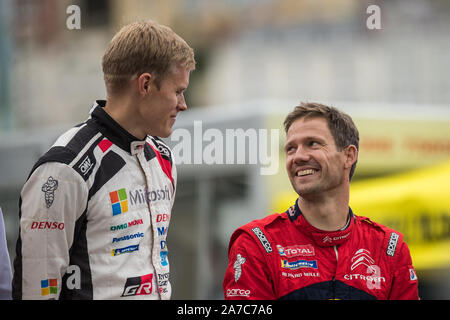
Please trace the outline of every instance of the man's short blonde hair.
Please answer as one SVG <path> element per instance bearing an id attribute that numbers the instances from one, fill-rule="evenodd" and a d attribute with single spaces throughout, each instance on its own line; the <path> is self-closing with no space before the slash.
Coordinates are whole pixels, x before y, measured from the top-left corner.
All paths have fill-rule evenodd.
<path id="1" fill-rule="evenodd" d="M 185 67 L 188 71 L 195 69 L 195 62 L 193 49 L 179 36 L 167 26 L 162 25 L 150 20 L 150 21 L 135 22 L 125 26 L 116 34 L 110 42 L 104 54 L 102 61 L 102 66 L 106 88 L 109 94 L 119 93 L 122 89 L 126 87 L 132 76 L 141 74 L 147 72 L 151 74 L 159 90 L 162 80 L 177 66 Z"/>

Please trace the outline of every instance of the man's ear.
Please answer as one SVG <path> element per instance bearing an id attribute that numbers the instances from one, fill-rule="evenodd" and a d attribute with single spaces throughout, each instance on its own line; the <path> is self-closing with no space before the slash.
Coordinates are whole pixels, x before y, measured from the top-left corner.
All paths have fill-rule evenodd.
<path id="1" fill-rule="evenodd" d="M 344 163 L 345 168 L 351 168 L 353 164 L 357 161 L 358 155 L 358 151 L 355 145 L 349 145 L 344 149 L 345 161 L 345 165 Z"/>
<path id="2" fill-rule="evenodd" d="M 153 76 L 149 73 L 143 73 L 138 77 L 137 81 L 139 94 L 142 96 L 144 96 L 150 93 L 152 85 L 151 85 L 153 80 L 152 77 Z"/>

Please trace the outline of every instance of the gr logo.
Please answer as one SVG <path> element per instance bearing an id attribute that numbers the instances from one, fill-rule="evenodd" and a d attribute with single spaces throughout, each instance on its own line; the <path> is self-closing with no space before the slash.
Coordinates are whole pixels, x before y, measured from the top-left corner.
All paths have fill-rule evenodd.
<path id="1" fill-rule="evenodd" d="M 128 278 L 127 279 L 124 288 L 124 290 L 121 296 L 122 297 L 140 295 L 147 295 L 152 293 L 152 284 L 153 274 L 148 274 L 146 275 L 136 277 Z"/>

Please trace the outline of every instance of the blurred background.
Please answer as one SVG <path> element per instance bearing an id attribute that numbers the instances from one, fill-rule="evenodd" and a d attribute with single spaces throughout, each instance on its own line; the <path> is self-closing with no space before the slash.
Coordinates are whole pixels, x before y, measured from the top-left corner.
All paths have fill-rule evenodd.
<path id="1" fill-rule="evenodd" d="M 359 129 L 361 142 L 357 170 L 352 182 L 350 204 L 355 213 L 397 229 L 405 235 L 419 279 L 421 299 L 450 299 L 450 0 L 167 0 L 163 1 L 135 0 L 0 0 L 0 206 L 3 210 L 11 261 L 15 256 L 14 250 L 18 232 L 18 200 L 21 189 L 34 163 L 67 128 L 86 120 L 92 101 L 106 97 L 101 68 L 101 58 L 108 42 L 123 24 L 138 20 L 152 19 L 169 26 L 194 48 L 197 62 L 186 97 L 189 109 L 178 117 L 175 129 L 182 129 L 206 147 L 208 143 L 195 127 L 194 121 L 201 121 L 203 131 L 214 128 L 225 135 L 227 129 L 243 129 L 257 132 L 257 144 L 249 137 L 244 137 L 248 147 L 244 163 L 220 164 L 196 163 L 185 161 L 178 164 L 178 188 L 168 239 L 173 299 L 223 299 L 222 282 L 227 262 L 228 241 L 233 231 L 241 225 L 272 213 L 285 211 L 296 199 L 285 172 L 283 119 L 301 101 L 319 102 L 335 106 L 352 115 Z M 273 173 L 262 175 L 263 160 L 252 162 L 250 152 L 272 154 Z M 77 5 L 80 9 L 79 26 L 74 17 L 69 5 Z M 173 148 L 181 140 L 165 139 Z M 270 133 L 278 130 L 277 141 L 270 140 Z M 367 11 L 370 5 L 376 5 L 381 11 Z"/>

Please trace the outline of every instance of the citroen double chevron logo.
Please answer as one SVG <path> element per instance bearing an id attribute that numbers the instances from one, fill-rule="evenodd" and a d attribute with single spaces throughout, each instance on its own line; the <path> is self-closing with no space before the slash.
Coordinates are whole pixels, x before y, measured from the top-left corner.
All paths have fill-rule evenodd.
<path id="1" fill-rule="evenodd" d="M 357 250 L 351 260 L 352 264 L 351 265 L 351 269 L 352 271 L 360 265 L 362 265 L 366 266 L 368 271 L 375 268 L 373 266 L 375 262 L 371 257 L 369 251 L 365 249 L 359 249 L 358 252 Z"/>

